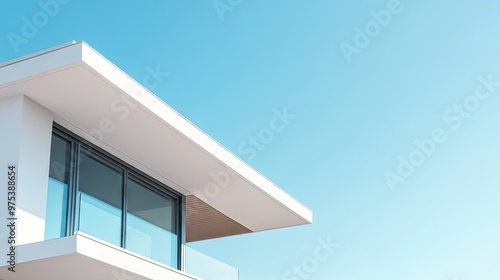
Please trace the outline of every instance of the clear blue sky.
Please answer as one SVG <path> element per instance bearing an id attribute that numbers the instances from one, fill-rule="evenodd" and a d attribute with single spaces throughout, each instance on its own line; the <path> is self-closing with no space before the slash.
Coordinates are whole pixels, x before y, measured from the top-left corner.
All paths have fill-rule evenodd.
<path id="1" fill-rule="evenodd" d="M 295 0 L 219 0 L 215 9 L 213 0 L 123 1 L 67 0 L 46 19 L 36 13 L 43 10 L 38 1 L 3 1 L 0 5 L 0 61 L 6 60 L 72 40 L 83 40 L 140 82 L 151 68 L 158 67 L 170 75 L 152 91 L 195 124 L 309 207 L 314 211 L 314 225 L 265 232 L 196 243 L 191 246 L 240 269 L 241 280 L 333 279 L 348 280 L 500 280 L 500 91 L 500 2 L 491 0 L 477 1 L 370 0 L 350 1 L 320 0 L 315 1 Z M 249 137 L 258 135 L 269 123 L 274 111 L 285 109 L 296 117 L 253 157 L 242 148 Z M 317 260 L 315 253 L 321 241 L 330 239 L 341 245 Z M 27 30 L 23 41 L 23 18 L 40 26 L 37 31 Z M 298 265 L 302 273 L 291 269 Z"/>

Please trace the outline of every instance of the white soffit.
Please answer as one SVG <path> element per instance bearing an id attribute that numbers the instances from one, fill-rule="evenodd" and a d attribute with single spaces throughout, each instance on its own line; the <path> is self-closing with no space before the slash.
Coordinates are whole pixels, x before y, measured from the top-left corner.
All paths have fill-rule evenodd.
<path id="1" fill-rule="evenodd" d="M 253 231 L 258 231 L 312 223 L 312 211 L 306 207 L 234 155 L 90 47 L 85 42 L 68 44 L 0 65 L 0 98 L 16 94 L 24 94 L 54 113 L 55 119 L 72 128 L 77 128 L 75 132 L 119 157 L 137 164 L 141 170 L 164 182 L 185 195 L 193 194 L 228 217 Z M 100 142 L 88 134 L 97 135 L 96 131 L 103 134 Z"/>

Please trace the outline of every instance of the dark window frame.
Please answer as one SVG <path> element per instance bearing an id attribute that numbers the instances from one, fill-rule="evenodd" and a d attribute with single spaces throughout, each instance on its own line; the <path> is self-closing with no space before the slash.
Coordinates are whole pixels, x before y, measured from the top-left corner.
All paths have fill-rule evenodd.
<path id="1" fill-rule="evenodd" d="M 77 199 L 79 188 L 78 184 L 79 180 L 79 169 L 80 153 L 84 151 L 99 160 L 103 160 L 108 166 L 110 163 L 112 168 L 123 170 L 122 194 L 121 243 L 120 247 L 126 250 L 127 204 L 127 182 L 129 178 L 137 181 L 148 190 L 161 196 L 170 199 L 174 201 L 175 209 L 175 227 L 177 238 L 177 269 L 181 270 L 184 266 L 182 249 L 185 242 L 185 197 L 180 193 L 161 182 L 139 170 L 130 164 L 120 159 L 83 138 L 70 131 L 57 123 L 53 123 L 53 128 L 52 133 L 70 142 L 70 158 L 68 196 L 65 237 L 77 234 L 76 216 L 79 212 L 77 208 L 78 204 Z"/>

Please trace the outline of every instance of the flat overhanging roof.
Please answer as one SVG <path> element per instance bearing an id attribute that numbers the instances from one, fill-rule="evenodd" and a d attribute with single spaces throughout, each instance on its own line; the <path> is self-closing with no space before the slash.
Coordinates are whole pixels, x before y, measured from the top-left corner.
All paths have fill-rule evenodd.
<path id="1" fill-rule="evenodd" d="M 142 171 L 187 196 L 187 241 L 194 241 L 250 232 L 307 224 L 312 223 L 312 214 L 310 210 L 214 140 L 86 44 L 72 42 L 19 59 L 0 64 L 0 98 L 21 94 L 27 96 L 52 112 L 56 122 L 133 165 Z"/>

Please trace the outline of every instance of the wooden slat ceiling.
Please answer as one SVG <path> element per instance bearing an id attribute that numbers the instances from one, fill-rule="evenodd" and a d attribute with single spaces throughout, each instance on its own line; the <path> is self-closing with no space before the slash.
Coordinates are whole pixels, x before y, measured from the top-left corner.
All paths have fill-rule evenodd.
<path id="1" fill-rule="evenodd" d="M 193 195 L 188 195 L 186 198 L 186 242 L 190 242 L 216 238 L 247 233 L 253 232 L 252 231 L 231 219 Z"/>

